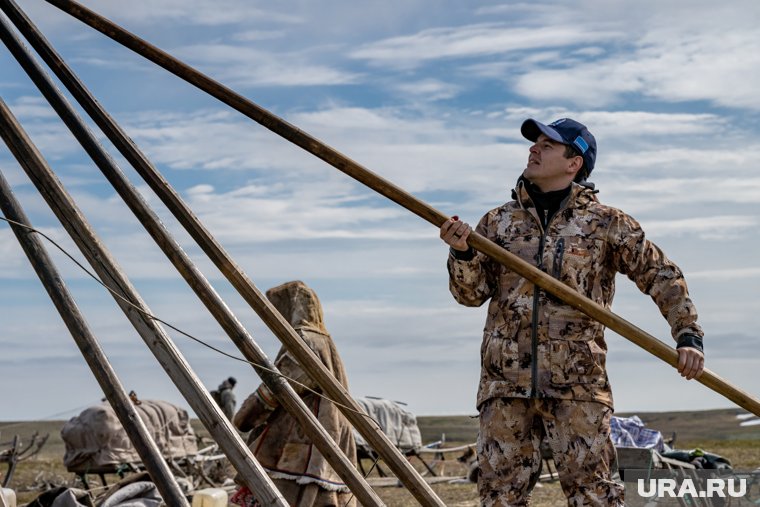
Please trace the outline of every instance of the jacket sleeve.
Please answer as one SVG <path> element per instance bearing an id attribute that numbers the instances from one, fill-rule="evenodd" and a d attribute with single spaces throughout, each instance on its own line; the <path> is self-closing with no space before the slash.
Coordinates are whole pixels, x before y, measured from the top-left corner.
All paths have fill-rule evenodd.
<path id="1" fill-rule="evenodd" d="M 655 244 L 646 239 L 644 232 L 634 218 L 620 212 L 613 218 L 609 239 L 613 247 L 613 258 L 618 271 L 628 276 L 642 292 L 649 295 L 657 305 L 661 313 L 671 327 L 672 337 L 676 340 L 683 334 L 693 334 L 703 338 L 703 331 L 697 323 L 697 311 L 688 293 L 687 285 L 682 272 L 678 266 L 670 260 L 666 256 Z"/>
<path id="2" fill-rule="evenodd" d="M 269 417 L 276 407 L 267 402 L 266 394 L 270 392 L 262 383 L 258 389 L 248 396 L 232 419 L 234 426 L 239 430 L 245 432 L 249 431 L 266 422 Z M 265 394 L 262 390 L 266 390 Z"/>
<path id="3" fill-rule="evenodd" d="M 450 253 L 447 264 L 449 275 L 449 289 L 455 300 L 462 305 L 475 307 L 480 306 L 486 301 L 491 298 L 498 281 L 495 275 L 496 266 L 494 261 L 481 252 L 475 252 L 473 257 L 469 260 L 460 260 Z M 486 214 L 480 221 L 475 230 L 484 237 L 489 237 L 489 228 L 490 214 Z"/>

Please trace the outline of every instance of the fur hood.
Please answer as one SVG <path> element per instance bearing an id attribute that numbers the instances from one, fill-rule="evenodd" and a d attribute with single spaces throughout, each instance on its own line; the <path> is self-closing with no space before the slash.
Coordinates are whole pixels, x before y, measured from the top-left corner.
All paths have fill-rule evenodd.
<path id="1" fill-rule="evenodd" d="M 296 329 L 306 329 L 327 335 L 321 304 L 315 292 L 302 281 L 292 281 L 272 288 L 266 292 L 266 296 L 285 319 Z"/>

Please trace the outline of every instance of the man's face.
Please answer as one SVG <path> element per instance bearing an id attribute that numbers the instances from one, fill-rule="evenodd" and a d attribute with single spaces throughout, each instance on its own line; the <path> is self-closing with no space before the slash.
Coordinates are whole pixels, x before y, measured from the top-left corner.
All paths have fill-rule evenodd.
<path id="1" fill-rule="evenodd" d="M 553 141 L 542 133 L 529 150 L 529 157 L 527 165 L 523 173 L 525 177 L 544 191 L 559 190 L 567 187 L 573 179 L 575 173 L 582 163 L 582 157 L 564 158 L 566 145 Z"/>

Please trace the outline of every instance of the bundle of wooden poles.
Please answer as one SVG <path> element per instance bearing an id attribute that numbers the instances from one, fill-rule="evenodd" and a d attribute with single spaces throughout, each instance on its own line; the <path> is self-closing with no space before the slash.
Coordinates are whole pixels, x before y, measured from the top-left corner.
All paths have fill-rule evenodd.
<path id="1" fill-rule="evenodd" d="M 99 103 L 13 0 L 0 0 L 1 9 L 101 130 L 154 191 L 210 259 L 383 460 L 422 506 L 445 505 L 372 420 L 366 417 L 357 404 L 208 231 L 159 172 Z M 0 135 L 137 331 L 247 485 L 264 505 L 286 506 L 285 501 L 193 371 L 101 241 L 5 103 L 0 98 Z M 363 506 L 381 506 L 382 501 L 348 460 L 192 262 L 93 135 L 4 18 L 0 16 L 0 38 L 122 198 L 287 411 L 298 421 L 304 430 Z M 0 174 L 0 205 L 25 251 L 168 506 L 187 506 L 185 497 L 127 397 L 125 391 L 43 247 L 4 177 Z M 70 0 L 46 1 L 200 89 L 439 228 L 449 217 L 263 108 L 101 16 Z M 676 350 L 478 234 L 472 232 L 467 243 L 671 365 L 677 366 Z M 760 401 L 706 369 L 698 381 L 760 417 Z"/>

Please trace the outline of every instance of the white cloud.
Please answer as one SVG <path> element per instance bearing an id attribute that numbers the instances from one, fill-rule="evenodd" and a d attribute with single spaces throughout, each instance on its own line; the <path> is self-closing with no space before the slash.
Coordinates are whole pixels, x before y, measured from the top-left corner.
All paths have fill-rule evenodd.
<path id="1" fill-rule="evenodd" d="M 285 14 L 269 9 L 261 9 L 249 2 L 238 0 L 222 0 L 212 3 L 196 0 L 163 0 L 156 2 L 133 2 L 128 10 L 111 3 L 97 0 L 87 7 L 106 16 L 117 16 L 121 19 L 132 21 L 156 23 L 161 20 L 171 19 L 176 23 L 183 22 L 200 25 L 222 25 L 266 21 L 280 23 L 299 23 L 304 21 L 298 16 L 293 14 Z"/>
<path id="2" fill-rule="evenodd" d="M 673 219 L 665 221 L 647 221 L 645 228 L 648 232 L 658 235 L 676 236 L 690 234 L 695 234 L 700 238 L 706 240 L 720 240 L 739 236 L 756 227 L 760 224 L 760 217 L 752 216 L 737 216 L 725 215 L 721 216 L 700 217 L 685 219 Z"/>
<path id="3" fill-rule="evenodd" d="M 330 185 L 311 184 L 309 196 L 298 188 L 297 192 L 278 192 L 268 197 L 247 194 L 244 188 L 229 193 L 216 195 L 206 193 L 201 196 L 194 194 L 191 204 L 193 208 L 212 229 L 226 242 L 243 243 L 253 241 L 259 243 L 263 242 L 297 240 L 302 241 L 321 239 L 390 239 L 401 240 L 418 238 L 416 230 L 389 226 L 401 215 L 400 211 L 392 208 L 346 203 L 343 192 L 332 193 Z M 382 226 L 382 222 L 389 223 L 387 227 Z"/>
<path id="4" fill-rule="evenodd" d="M 635 72 L 628 72 L 620 67 L 613 72 L 606 66 L 599 66 L 595 64 L 579 68 L 545 69 L 529 70 L 516 79 L 514 87 L 515 91 L 530 99 L 544 101 L 567 102 L 576 104 L 582 107 L 604 107 L 616 102 L 621 94 L 641 91 L 642 86 Z"/>
<path id="5" fill-rule="evenodd" d="M 549 48 L 580 44 L 595 44 L 619 36 L 612 32 L 588 32 L 579 27 L 567 26 L 540 28 L 512 28 L 506 24 L 493 24 L 489 23 L 463 26 L 427 29 L 412 35 L 396 37 L 365 45 L 352 52 L 352 57 L 369 61 L 373 63 L 398 67 L 414 67 L 429 61 L 447 58 L 460 58 L 501 54 L 529 49 Z"/>
<path id="6" fill-rule="evenodd" d="M 462 88 L 458 86 L 435 79 L 428 79 L 420 81 L 408 82 L 401 83 L 396 86 L 399 91 L 404 94 L 430 101 L 442 100 L 449 99 L 456 96 L 460 92 Z"/>
<path id="7" fill-rule="evenodd" d="M 177 56 L 189 60 L 202 67 L 210 69 L 212 74 L 225 83 L 236 86 L 294 86 L 343 85 L 356 83 L 360 76 L 356 73 L 344 71 L 313 62 L 305 55 L 265 52 L 249 48 L 225 44 L 203 44 L 205 45 L 186 46 L 172 52 Z"/>
<path id="8" fill-rule="evenodd" d="M 100 55 L 96 56 L 77 56 L 66 61 L 74 68 L 80 68 L 84 66 L 99 68 L 106 72 L 111 71 L 128 71 L 134 74 L 138 73 L 143 74 L 153 69 L 153 64 L 144 60 L 118 59 L 109 58 L 107 55 Z"/>
<path id="9" fill-rule="evenodd" d="M 257 30 L 248 30 L 233 34 L 232 39 L 245 42 L 278 39 L 286 36 L 286 32 L 279 30 Z"/>
<path id="10" fill-rule="evenodd" d="M 46 100 L 40 97 L 26 96 L 21 96 L 10 104 L 8 106 L 19 121 L 44 120 L 50 120 L 58 117 L 54 110 L 51 108 Z"/>
<path id="11" fill-rule="evenodd" d="M 314 161 L 301 154 L 299 150 L 263 129 L 253 122 L 227 112 L 201 111 L 184 114 L 157 115 L 154 119 L 145 113 L 134 118 L 127 129 L 154 162 L 180 169 L 216 169 L 239 170 L 268 169 L 275 167 L 286 167 L 300 169 L 313 166 Z"/>
<path id="12" fill-rule="evenodd" d="M 540 120 L 548 118 L 552 119 L 565 116 L 572 117 L 590 126 L 592 131 L 599 140 L 620 142 L 622 140 L 635 140 L 641 143 L 651 143 L 653 139 L 658 141 L 665 136 L 679 136 L 679 141 L 687 136 L 706 135 L 714 137 L 719 133 L 723 135 L 727 127 L 725 117 L 709 113 L 688 113 L 684 112 L 672 113 L 643 110 L 606 110 L 597 108 L 592 110 L 557 108 L 521 107 L 507 107 L 504 112 L 506 120 L 517 123 L 528 117 L 535 117 Z M 519 131 L 515 129 L 515 134 L 519 136 Z"/>
<path id="13" fill-rule="evenodd" d="M 549 5 L 543 5 L 536 3 L 509 2 L 498 4 L 478 7 L 474 10 L 474 14 L 478 16 L 509 15 L 509 16 L 522 15 L 541 16 L 542 18 L 550 13 L 554 9 Z"/>
<path id="14" fill-rule="evenodd" d="M 671 4 L 651 9 L 638 7 L 635 13 L 623 5 L 609 6 L 603 9 L 594 9 L 585 23 L 591 32 L 619 27 L 641 35 L 634 39 L 622 39 L 607 51 L 602 48 L 584 48 L 573 53 L 584 58 L 554 58 L 555 65 L 537 66 L 528 58 L 522 59 L 522 70 L 515 83 L 515 90 L 529 98 L 545 101 L 566 101 L 586 107 L 598 107 L 616 103 L 625 99 L 627 95 L 648 97 L 673 102 L 706 100 L 722 106 L 759 110 L 760 104 L 754 92 L 760 83 L 760 41 L 756 36 L 754 23 L 747 21 L 759 13 L 757 4 L 745 3 L 744 7 L 718 7 L 695 4 L 685 8 Z M 614 18 L 621 6 L 625 10 L 624 22 Z M 677 22 L 663 22 L 676 16 Z M 730 31 L 725 31 L 724 26 L 732 26 Z"/>
<path id="15" fill-rule="evenodd" d="M 397 110 L 336 107 L 288 115 L 288 120 L 330 145 L 346 150 L 345 154 L 376 173 L 411 191 L 427 191 L 446 186 L 447 179 L 455 176 L 470 181 L 466 188 L 478 189 L 491 174 L 499 173 L 512 147 L 498 143 L 472 120 L 463 125 L 449 124 L 437 119 L 400 115 Z M 134 126 L 127 129 L 133 137 L 157 163 L 180 169 L 202 168 L 211 170 L 266 171 L 268 176 L 292 185 L 313 185 L 316 180 L 324 180 L 338 191 L 351 191 L 342 176 L 332 179 L 337 173 L 310 155 L 260 128 L 251 121 L 237 119 L 231 114 L 200 111 L 186 116 L 156 115 L 159 120 L 145 120 L 145 114 L 131 120 Z M 518 151 L 528 150 L 526 144 Z M 477 169 L 463 172 L 462 168 Z"/>
<path id="16" fill-rule="evenodd" d="M 665 137 L 702 135 L 714 137 L 726 129 L 726 118 L 715 114 L 701 113 L 665 113 L 646 111 L 596 111 L 580 112 L 579 117 L 594 127 L 594 131 L 599 133 L 606 140 L 616 140 L 637 138 L 649 141 L 656 137 L 660 139 Z"/>
<path id="17" fill-rule="evenodd" d="M 720 269 L 692 272 L 689 275 L 689 279 L 700 279 L 724 281 L 727 280 L 744 280 L 750 278 L 755 278 L 760 277 L 760 267 L 747 267 L 745 268 Z"/>
<path id="18" fill-rule="evenodd" d="M 0 224 L 0 252 L 3 262 L 0 266 L 0 273 L 4 279 L 12 279 L 18 276 L 20 266 L 27 262 L 15 235 L 7 222 L 3 221 Z M 24 271 L 22 276 L 25 277 L 30 274 Z"/>
<path id="19" fill-rule="evenodd" d="M 32 141 L 51 164 L 61 158 L 81 150 L 73 137 L 54 111 L 44 99 L 23 95 L 7 104 L 11 112 L 16 118 Z"/>
<path id="20" fill-rule="evenodd" d="M 660 40 L 642 49 L 632 56 L 611 55 L 607 58 L 580 65 L 570 65 L 557 69 L 528 69 L 516 80 L 515 90 L 525 96 L 539 100 L 561 100 L 587 107 L 603 106 L 615 103 L 624 98 L 625 94 L 637 94 L 673 102 L 707 100 L 723 106 L 760 109 L 760 104 L 754 92 L 760 81 L 760 43 L 752 30 L 745 33 L 735 33 L 728 37 L 699 37 L 686 41 Z M 731 57 L 739 53 L 743 54 L 741 58 Z"/>

